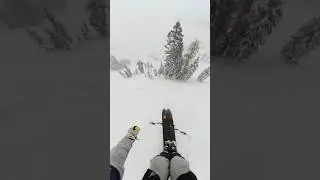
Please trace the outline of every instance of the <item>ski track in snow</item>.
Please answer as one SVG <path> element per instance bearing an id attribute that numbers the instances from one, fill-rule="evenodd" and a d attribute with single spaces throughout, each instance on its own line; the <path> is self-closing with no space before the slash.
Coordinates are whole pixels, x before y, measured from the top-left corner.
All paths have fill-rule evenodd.
<path id="1" fill-rule="evenodd" d="M 150 122 L 161 122 L 161 112 L 163 108 L 170 108 L 173 112 L 174 121 L 177 128 L 190 134 L 189 136 L 176 132 L 178 151 L 189 160 L 191 169 L 197 175 L 198 179 L 210 179 L 210 98 L 210 82 L 199 83 L 194 80 L 186 83 L 168 81 L 160 79 L 158 80 L 149 80 L 142 76 L 136 76 L 135 79 L 125 79 L 116 72 L 111 72 L 110 93 L 110 149 L 126 134 L 128 127 L 136 124 L 140 126 L 141 130 L 138 137 L 139 139 L 134 144 L 125 164 L 124 180 L 131 179 L 141 179 L 149 166 L 151 158 L 159 154 L 162 149 L 162 129 L 161 125 L 151 125 Z"/>

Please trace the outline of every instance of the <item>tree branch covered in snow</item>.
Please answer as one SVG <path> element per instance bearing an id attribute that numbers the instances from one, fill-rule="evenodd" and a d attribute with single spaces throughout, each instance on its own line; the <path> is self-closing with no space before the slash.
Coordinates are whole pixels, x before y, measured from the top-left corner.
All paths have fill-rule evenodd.
<path id="1" fill-rule="evenodd" d="M 210 65 L 209 67 L 203 70 L 198 77 L 198 81 L 202 82 L 203 81 L 209 77 L 210 77 Z"/>
<path id="2" fill-rule="evenodd" d="M 198 40 L 194 40 L 189 46 L 186 53 L 184 54 L 183 61 L 183 67 L 180 74 L 179 79 L 182 80 L 186 80 L 190 79 L 198 67 L 200 57 L 198 57 L 199 47 L 200 43 Z"/>
<path id="3" fill-rule="evenodd" d="M 281 51 L 281 55 L 282 55 L 281 59 L 284 63 L 289 64 L 293 64 L 297 65 L 298 63 L 298 59 L 301 57 L 308 55 L 310 51 L 314 50 L 316 47 L 320 45 L 320 16 L 316 16 L 304 24 L 299 28 L 297 32 L 291 35 L 288 42 L 284 45 Z"/>
<path id="4" fill-rule="evenodd" d="M 249 58 L 254 52 L 258 51 L 260 45 L 263 45 L 266 41 L 267 37 L 272 33 L 272 29 L 276 26 L 282 16 L 282 0 L 268 0 L 265 2 L 249 0 L 243 0 L 228 2 L 222 0 L 218 2 L 216 1 L 211 5 L 215 7 L 211 13 L 211 19 L 213 26 L 211 29 L 211 41 L 213 41 L 211 49 L 211 55 L 234 59 L 240 62 L 244 59 Z"/>

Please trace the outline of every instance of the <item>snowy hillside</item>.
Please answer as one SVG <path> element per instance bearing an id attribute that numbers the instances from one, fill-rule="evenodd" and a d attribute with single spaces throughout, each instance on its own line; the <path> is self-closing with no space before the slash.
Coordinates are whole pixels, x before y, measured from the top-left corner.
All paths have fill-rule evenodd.
<path id="1" fill-rule="evenodd" d="M 162 108 L 170 108 L 173 112 L 173 117 L 177 128 L 190 134 L 190 136 L 183 135 L 177 132 L 177 141 L 178 151 L 190 161 L 191 168 L 200 179 L 210 179 L 210 83 L 207 81 L 200 83 L 194 79 L 186 83 L 176 82 L 159 79 L 155 80 L 149 80 L 142 76 L 136 76 L 135 79 L 125 79 L 116 72 L 111 72 L 110 83 L 110 111 L 111 115 L 110 124 L 110 149 L 126 134 L 128 127 L 136 124 L 140 126 L 141 130 L 139 136 L 140 140 L 136 141 L 130 153 L 125 165 L 124 180 L 137 179 L 141 179 L 149 166 L 150 159 L 161 152 L 162 146 L 162 127 L 150 125 L 149 122 L 161 121 L 161 114 Z"/>
<path id="2" fill-rule="evenodd" d="M 138 67 L 137 64 L 138 60 L 136 60 L 126 59 L 127 63 L 124 63 L 122 58 L 120 61 L 118 58 L 111 54 L 110 57 L 110 63 L 111 71 L 119 71 L 123 70 L 124 67 L 123 62 L 130 70 L 133 74 Z M 189 80 L 191 81 L 195 81 L 200 74 L 205 69 L 209 67 L 210 65 L 210 59 L 208 54 L 199 54 L 200 60 L 199 65 L 197 69 L 193 75 L 193 79 Z M 153 68 L 151 69 L 158 71 L 161 65 L 161 63 L 164 64 L 164 61 L 161 59 L 149 57 L 142 59 L 138 59 L 145 64 L 151 64 Z M 209 77 L 207 81 L 211 81 Z"/>

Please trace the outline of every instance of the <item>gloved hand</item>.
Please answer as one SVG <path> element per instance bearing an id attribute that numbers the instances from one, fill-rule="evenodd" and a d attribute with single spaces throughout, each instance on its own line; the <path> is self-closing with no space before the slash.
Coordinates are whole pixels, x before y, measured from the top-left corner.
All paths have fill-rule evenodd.
<path id="1" fill-rule="evenodd" d="M 139 134 L 140 128 L 138 126 L 134 126 L 130 128 L 129 129 L 126 136 L 127 137 L 132 140 L 137 140 L 138 139 L 137 136 Z"/>

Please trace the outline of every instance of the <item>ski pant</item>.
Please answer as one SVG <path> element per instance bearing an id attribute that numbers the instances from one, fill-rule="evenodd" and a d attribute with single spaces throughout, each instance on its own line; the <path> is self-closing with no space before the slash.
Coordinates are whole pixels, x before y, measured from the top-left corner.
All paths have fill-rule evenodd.
<path id="1" fill-rule="evenodd" d="M 143 180 L 167 180 L 170 174 L 171 180 L 195 180 L 197 179 L 193 172 L 189 169 L 189 164 L 183 157 L 179 156 L 175 156 L 170 160 L 164 156 L 159 155 L 151 159 L 150 163 L 150 167 L 144 175 Z M 125 137 L 114 147 L 113 147 L 110 153 L 110 180 L 121 180 L 123 176 L 124 172 L 124 164 L 131 149 L 134 142 L 135 141 L 128 138 L 129 137 Z"/>
<path id="2" fill-rule="evenodd" d="M 170 160 L 167 158 L 163 156 L 160 155 L 155 157 L 150 161 L 150 167 L 145 174 L 143 178 L 143 180 L 167 180 L 170 175 L 171 179 L 172 180 L 195 180 L 197 179 L 194 173 L 190 170 L 188 161 L 183 158 L 183 157 L 179 156 L 175 156 Z"/>
<path id="3" fill-rule="evenodd" d="M 121 180 L 123 176 L 124 172 L 124 164 L 127 158 L 128 154 L 132 147 L 134 140 L 129 139 L 128 137 L 125 137 L 121 139 L 121 141 L 114 147 L 113 147 L 110 153 L 110 180 Z"/>

